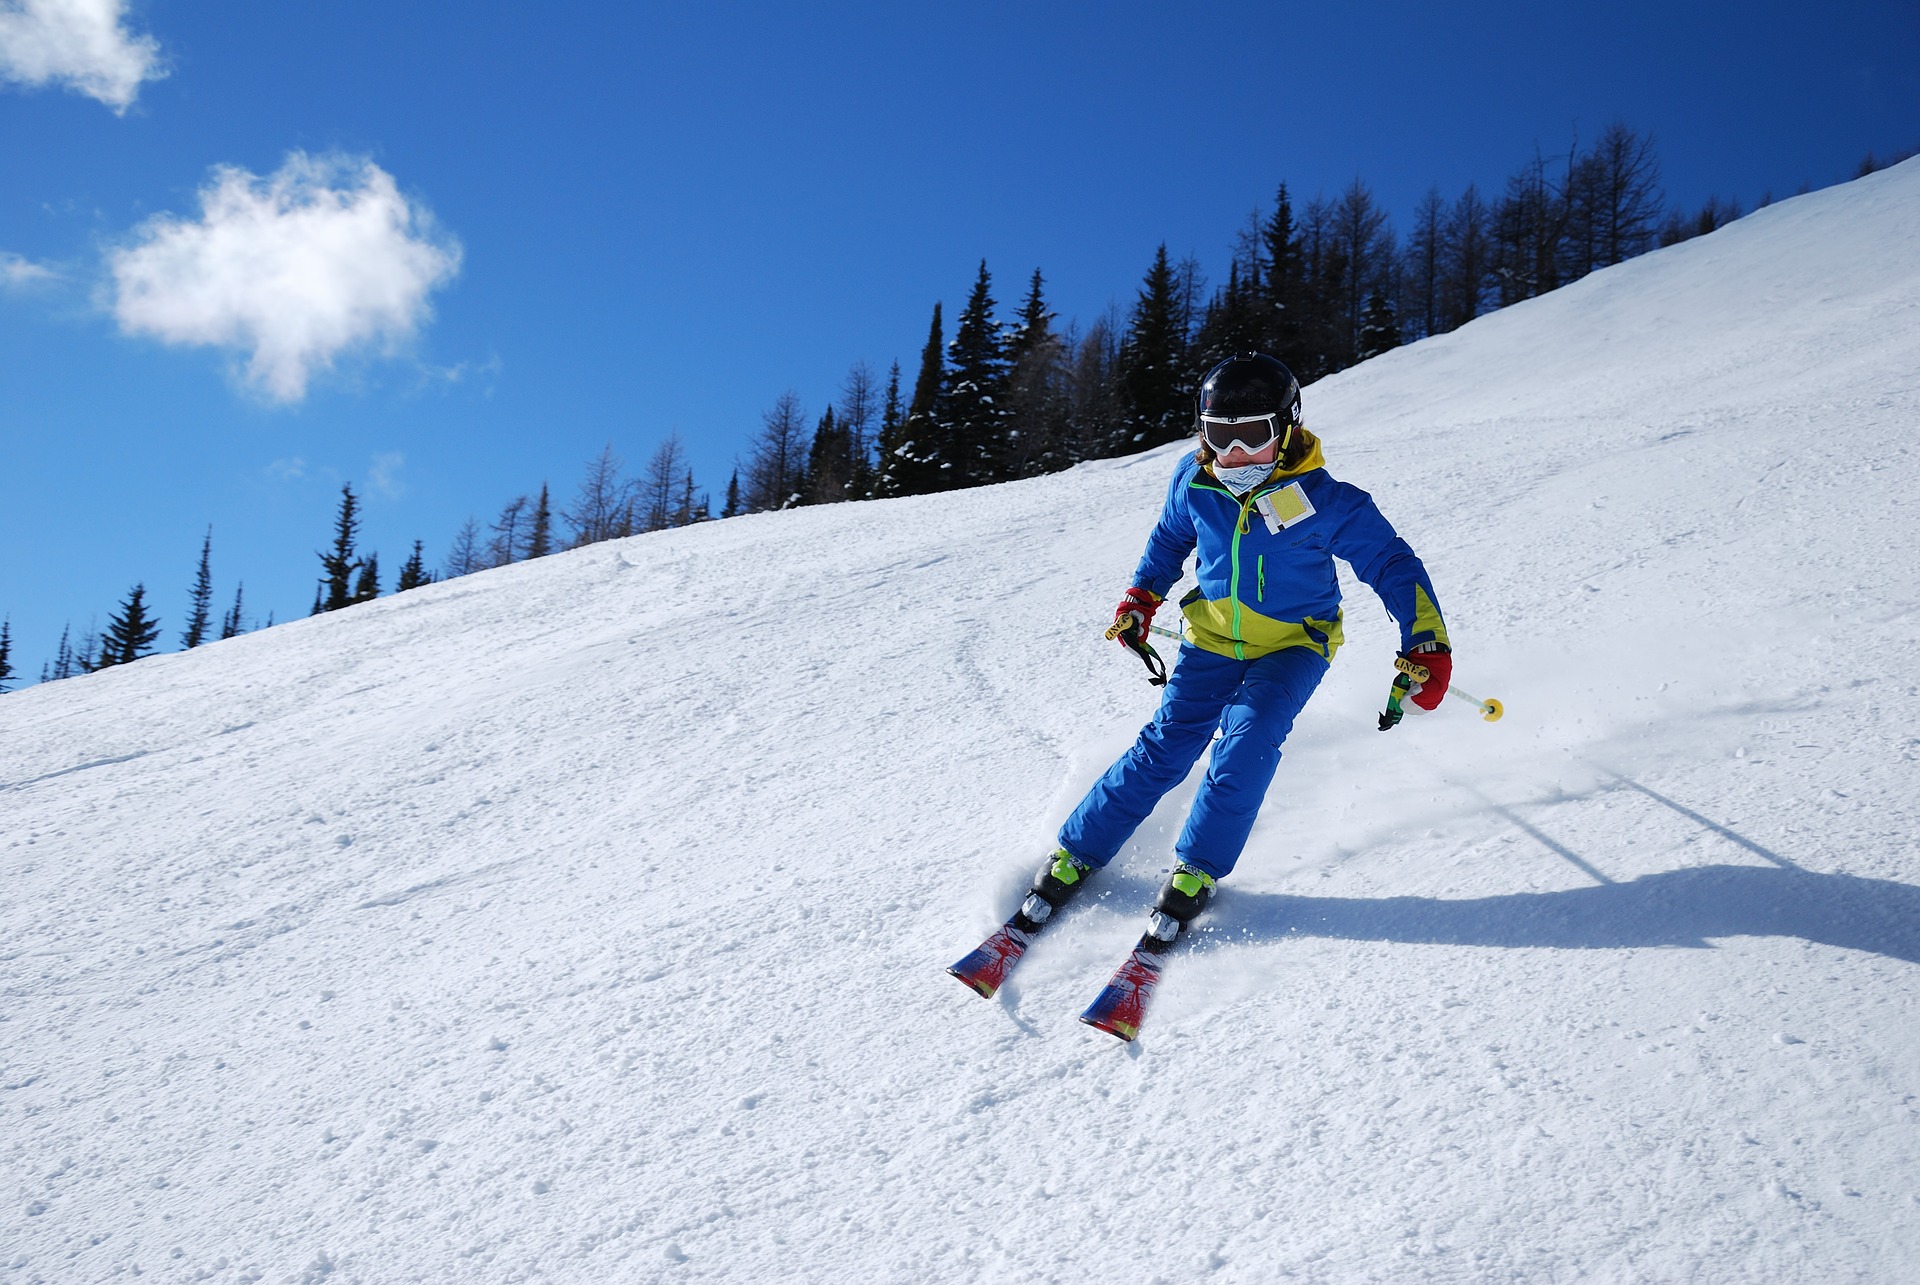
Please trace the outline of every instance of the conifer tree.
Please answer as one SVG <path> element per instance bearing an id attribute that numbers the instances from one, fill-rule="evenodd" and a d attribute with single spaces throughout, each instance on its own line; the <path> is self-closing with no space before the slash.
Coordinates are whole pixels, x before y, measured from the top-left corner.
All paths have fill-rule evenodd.
<path id="1" fill-rule="evenodd" d="M 220 635 L 222 640 L 238 636 L 243 632 L 243 601 L 244 585 L 242 581 L 236 587 L 236 594 L 232 608 L 223 617 Z"/>
<path id="2" fill-rule="evenodd" d="M 0 619 L 0 692 L 5 692 L 16 672 L 11 662 L 10 619 Z"/>
<path id="3" fill-rule="evenodd" d="M 1331 355 L 1334 369 L 1342 369 L 1362 358 L 1361 336 L 1370 297 L 1376 292 L 1392 293 L 1395 261 L 1394 237 L 1385 212 L 1377 205 L 1367 185 L 1356 176 L 1333 206 L 1333 238 L 1338 274 L 1328 279 L 1335 321 Z"/>
<path id="4" fill-rule="evenodd" d="M 900 489 L 900 466 L 903 459 L 901 452 L 908 444 L 905 434 L 905 411 L 900 396 L 900 370 L 898 360 L 891 364 L 888 386 L 882 407 L 870 495 L 875 499 L 907 493 Z"/>
<path id="5" fill-rule="evenodd" d="M 552 550 L 551 530 L 551 513 L 548 484 L 543 480 L 533 516 L 526 548 L 526 557 L 530 559 L 546 557 Z"/>
<path id="6" fill-rule="evenodd" d="M 451 544 L 444 566 L 447 578 L 457 578 L 484 569 L 486 565 L 479 543 L 479 529 L 476 519 L 469 516 L 458 531 Z"/>
<path id="7" fill-rule="evenodd" d="M 210 547 L 211 529 L 209 526 L 204 540 L 195 583 L 190 595 L 190 613 L 188 625 L 182 637 L 184 649 L 193 649 L 206 640 L 210 624 L 210 609 L 212 588 L 210 570 Z"/>
<path id="8" fill-rule="evenodd" d="M 148 654 L 159 634 L 159 620 L 147 613 L 144 597 L 144 584 L 137 584 L 122 604 L 119 613 L 110 618 L 108 634 L 101 642 L 99 656 L 93 667 L 97 669 L 132 662 Z"/>
<path id="9" fill-rule="evenodd" d="M 341 506 L 336 519 L 335 540 L 331 552 L 317 554 L 322 563 L 323 573 L 316 595 L 314 615 L 340 609 L 354 602 L 352 582 L 353 574 L 360 566 L 354 549 L 359 527 L 358 502 L 349 484 L 343 484 Z"/>
<path id="10" fill-rule="evenodd" d="M 1008 340 L 1008 418 L 1002 441 L 1002 455 L 996 466 L 998 477 L 1029 477 L 1067 467 L 1065 436 L 1071 408 L 1070 379 L 1067 364 L 1068 346 L 1053 328 L 1054 315 L 1044 300 L 1042 272 L 1034 269 L 1028 292 Z"/>
<path id="11" fill-rule="evenodd" d="M 1137 449 L 1178 440 L 1189 433 L 1192 410 L 1192 378 L 1187 368 L 1186 337 L 1179 323 L 1174 273 L 1163 242 L 1139 290 L 1120 355 L 1120 379 L 1130 423 L 1128 448 Z"/>
<path id="12" fill-rule="evenodd" d="M 670 431 L 651 456 L 639 484 L 637 508 L 640 514 L 640 530 L 649 532 L 667 529 L 675 525 L 676 498 L 685 472 L 684 444 L 676 428 Z"/>
<path id="13" fill-rule="evenodd" d="M 1384 289 L 1377 288 L 1370 293 L 1364 312 L 1359 339 L 1358 358 L 1363 361 L 1397 347 L 1401 342 L 1398 321 L 1393 306 Z"/>
<path id="14" fill-rule="evenodd" d="M 1400 313 L 1403 331 L 1416 339 L 1440 333 L 1440 304 L 1446 216 L 1446 205 L 1436 185 L 1422 199 L 1415 212 L 1413 225 L 1406 244 L 1402 265 L 1403 303 Z"/>
<path id="15" fill-rule="evenodd" d="M 1117 452 L 1131 444 L 1131 434 L 1120 377 L 1122 330 L 1117 308 L 1111 305 L 1072 348 L 1071 405 L 1066 463 L 1070 464 Z"/>
<path id="16" fill-rule="evenodd" d="M 1265 263 L 1265 282 L 1254 287 L 1265 306 L 1256 348 L 1280 359 L 1306 381 L 1305 348 L 1308 328 L 1307 295 L 1302 252 L 1295 224 L 1289 191 L 1284 181 L 1278 189 L 1274 211 L 1261 229 L 1261 246 Z"/>
<path id="17" fill-rule="evenodd" d="M 729 518 L 739 515 L 742 511 L 738 468 L 736 467 L 730 477 L 721 518 Z"/>
<path id="18" fill-rule="evenodd" d="M 1299 270 L 1298 300 L 1293 310 L 1296 359 L 1283 358 L 1304 385 L 1341 368 L 1348 349 L 1344 349 L 1337 300 L 1338 284 L 1347 272 L 1333 204 L 1315 196 L 1298 222 Z"/>
<path id="19" fill-rule="evenodd" d="M 1548 178 L 1544 159 L 1536 152 L 1535 157 L 1509 177 L 1506 192 L 1492 212 L 1492 256 L 1501 307 L 1554 290 L 1564 281 L 1564 238 L 1568 215 L 1564 188 L 1557 188 Z"/>
<path id="20" fill-rule="evenodd" d="M 1209 303 L 1194 341 L 1191 364 L 1195 372 L 1204 372 L 1227 358 L 1246 352 L 1261 350 L 1265 339 L 1263 332 L 1263 301 L 1254 276 L 1252 285 L 1241 274 L 1241 264 L 1237 261 L 1230 265 L 1228 283 Z"/>
<path id="21" fill-rule="evenodd" d="M 403 592 L 424 586 L 433 582 L 432 573 L 425 568 L 423 557 L 423 541 L 415 540 L 411 555 L 403 565 L 395 592 Z"/>
<path id="22" fill-rule="evenodd" d="M 608 441 L 601 453 L 589 466 L 572 508 L 563 511 L 562 516 L 574 530 L 572 547 L 578 548 L 593 543 L 632 534 L 637 486 L 632 480 L 622 478 L 623 464 Z M 463 574 L 448 564 L 451 575 Z"/>
<path id="23" fill-rule="evenodd" d="M 807 441 L 804 428 L 805 412 L 796 393 L 789 389 L 779 397 L 773 407 L 763 414 L 763 427 L 747 465 L 746 504 L 750 512 L 784 509 L 797 501 L 805 488 L 804 470 Z"/>
<path id="24" fill-rule="evenodd" d="M 803 502 L 809 504 L 833 503 L 849 499 L 849 486 L 854 469 L 852 435 L 836 418 L 834 410 L 830 405 L 818 422 L 809 451 L 806 468 L 806 492 Z"/>
<path id="25" fill-rule="evenodd" d="M 1483 310 L 1495 268 L 1489 209 L 1471 183 L 1451 207 L 1443 227 L 1439 278 L 1438 323 L 1440 332 L 1451 331 L 1476 318 Z"/>
<path id="26" fill-rule="evenodd" d="M 75 660 L 70 641 L 70 622 L 65 622 L 51 670 L 51 680 L 58 680 L 72 677 L 75 671 Z M 45 682 L 49 676 L 43 672 L 42 678 Z"/>
<path id="27" fill-rule="evenodd" d="M 914 390 L 899 432 L 900 442 L 881 464 L 882 481 L 887 495 L 922 494 L 941 488 L 941 460 L 939 450 L 939 396 L 945 373 L 942 313 L 941 303 L 936 302 Z"/>
<path id="28" fill-rule="evenodd" d="M 485 567 L 505 567 L 523 558 L 531 522 L 528 512 L 529 500 L 526 495 L 520 495 L 509 501 L 491 527 L 493 534 L 487 545 Z"/>
<path id="29" fill-rule="evenodd" d="M 380 592 L 379 587 L 378 556 L 376 551 L 368 554 L 361 564 L 352 599 L 354 603 L 368 602 L 377 598 Z"/>
<path id="30" fill-rule="evenodd" d="M 954 489 L 1000 480 L 999 465 L 1006 428 L 1008 367 L 1004 339 L 994 315 L 991 279 L 984 259 L 947 351 L 948 358 L 939 405 L 940 489 Z"/>
<path id="31" fill-rule="evenodd" d="M 842 396 L 838 408 L 838 423 L 849 439 L 850 470 L 846 494 L 851 499 L 870 499 L 874 488 L 873 452 L 875 437 L 875 419 L 878 412 L 878 393 L 871 368 L 863 360 L 854 362 L 842 387 Z"/>
<path id="32" fill-rule="evenodd" d="M 683 475 L 679 502 L 674 513 L 673 522 L 675 526 L 684 526 L 707 521 L 709 517 L 709 499 L 703 491 L 696 502 L 694 477 L 690 466 Z"/>

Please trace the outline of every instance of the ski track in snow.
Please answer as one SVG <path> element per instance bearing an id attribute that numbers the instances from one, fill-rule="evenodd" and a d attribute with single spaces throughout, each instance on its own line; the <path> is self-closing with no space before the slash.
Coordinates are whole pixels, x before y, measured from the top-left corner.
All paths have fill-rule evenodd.
<path id="1" fill-rule="evenodd" d="M 1335 474 L 1369 488 L 1434 572 L 1468 689 L 1508 704 L 1491 728 L 1461 705 L 1375 733 L 1395 636 L 1372 594 L 1348 578 L 1348 646 L 1299 723 L 1246 857 L 1162 986 L 1141 1041 L 1126 1047 L 1073 1021 L 1137 934 L 1191 792 L 1179 788 L 990 1003 L 942 973 L 1008 912 L 1061 817 L 1153 708 L 1140 666 L 1098 637 L 1151 524 L 1179 447 L 985 491 L 751 517 L 594 547 L 0 699 L 0 1279 L 190 1281 L 1908 1281 L 1920 1241 L 1920 895 L 1916 652 L 1920 390 L 1920 161 L 1839 188 L 1804 196 L 1322 381 L 1305 398 Z"/>

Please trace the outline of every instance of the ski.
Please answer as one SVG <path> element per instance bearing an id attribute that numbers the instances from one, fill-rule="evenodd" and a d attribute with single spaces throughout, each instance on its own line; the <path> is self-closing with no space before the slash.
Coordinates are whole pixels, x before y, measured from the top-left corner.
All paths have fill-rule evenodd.
<path id="1" fill-rule="evenodd" d="M 985 998 L 991 998 L 1046 924 L 1075 894 L 1092 868 L 1059 848 L 1036 878 L 1017 912 L 973 951 L 946 970 Z"/>
<path id="2" fill-rule="evenodd" d="M 1172 939 L 1161 940 L 1150 928 L 1139 940 L 1105 987 L 1080 1016 L 1082 1022 L 1130 1043 L 1137 1037 L 1148 1004 L 1160 978 L 1166 953 L 1173 944 Z"/>
<path id="3" fill-rule="evenodd" d="M 985 998 L 992 998 L 1035 939 L 1043 925 L 1031 923 L 1022 912 L 1017 914 L 971 952 L 946 970 Z"/>

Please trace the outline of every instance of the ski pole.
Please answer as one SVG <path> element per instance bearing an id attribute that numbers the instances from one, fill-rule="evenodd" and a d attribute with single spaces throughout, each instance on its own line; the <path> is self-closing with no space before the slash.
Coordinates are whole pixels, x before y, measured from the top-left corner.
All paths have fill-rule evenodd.
<path id="1" fill-rule="evenodd" d="M 1398 672 L 1388 695 L 1387 709 L 1379 715 L 1379 731 L 1389 730 L 1400 722 L 1404 714 L 1401 702 L 1414 682 L 1425 682 L 1430 675 L 1426 667 L 1403 657 L 1397 657 L 1395 663 Z M 1470 702 L 1478 709 L 1485 721 L 1496 722 L 1504 715 L 1504 705 L 1497 699 L 1482 700 L 1450 684 L 1449 694 Z"/>
<path id="2" fill-rule="evenodd" d="M 1146 640 L 1145 633 L 1132 615 L 1117 618 L 1105 633 L 1106 639 L 1119 639 L 1141 659 L 1148 669 L 1150 685 L 1164 686 L 1168 681 L 1165 663 L 1154 648 Z"/>

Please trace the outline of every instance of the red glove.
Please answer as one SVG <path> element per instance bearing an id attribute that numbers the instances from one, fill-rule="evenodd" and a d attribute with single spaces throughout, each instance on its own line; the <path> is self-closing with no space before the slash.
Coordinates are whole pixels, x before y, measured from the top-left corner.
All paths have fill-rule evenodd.
<path id="1" fill-rule="evenodd" d="M 1402 654 L 1403 658 L 1427 669 L 1429 676 L 1425 682 L 1415 682 L 1410 689 L 1409 696 L 1413 704 L 1422 710 L 1430 712 L 1438 708 L 1444 698 L 1451 680 L 1451 654 L 1446 651 L 1429 651 L 1411 650 Z"/>
<path id="2" fill-rule="evenodd" d="M 1127 590 L 1122 600 L 1115 610 L 1114 623 L 1108 633 L 1109 637 L 1125 642 L 1121 635 L 1126 632 L 1130 623 L 1137 622 L 1137 630 L 1143 642 L 1157 608 L 1164 600 L 1145 588 L 1133 587 Z"/>

